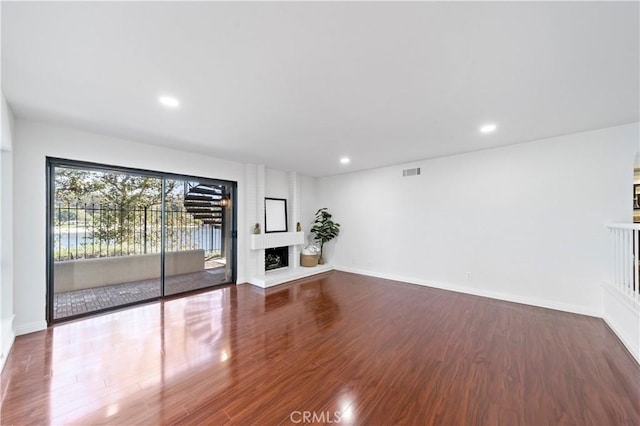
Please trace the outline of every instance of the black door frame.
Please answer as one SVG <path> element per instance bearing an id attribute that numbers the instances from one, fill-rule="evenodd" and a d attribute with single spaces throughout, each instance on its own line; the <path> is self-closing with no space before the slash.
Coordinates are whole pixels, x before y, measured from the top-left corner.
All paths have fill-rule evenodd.
<path id="1" fill-rule="evenodd" d="M 190 294 L 203 291 L 203 288 L 165 296 L 165 227 L 166 223 L 165 200 L 165 185 L 167 179 L 200 181 L 204 183 L 224 185 L 230 189 L 231 216 L 232 228 L 230 233 L 232 258 L 231 265 L 232 274 L 230 283 L 221 283 L 220 285 L 235 284 L 237 276 L 237 181 L 232 181 L 142 169 L 51 157 L 46 157 L 46 306 L 46 319 L 48 325 L 103 313 L 168 298 Z M 53 250 L 55 193 L 54 188 L 56 167 L 61 167 L 126 173 L 162 179 L 162 201 L 161 236 L 161 274 L 160 278 L 161 290 L 161 297 L 134 302 L 59 319 L 54 319 L 53 307 L 54 303 L 54 255 Z M 208 286 L 205 290 L 212 288 Z"/>

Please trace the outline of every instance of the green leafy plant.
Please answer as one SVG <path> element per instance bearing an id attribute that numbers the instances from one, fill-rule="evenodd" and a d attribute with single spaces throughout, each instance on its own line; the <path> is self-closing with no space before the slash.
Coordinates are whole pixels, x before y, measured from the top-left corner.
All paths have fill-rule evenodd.
<path id="1" fill-rule="evenodd" d="M 336 223 L 332 220 L 332 215 L 327 210 L 327 208 L 320 208 L 315 215 L 315 220 L 310 232 L 314 234 L 314 241 L 320 242 L 320 255 L 319 262 L 320 264 L 324 263 L 323 256 L 323 245 L 338 236 L 340 229 L 340 224 Z"/>

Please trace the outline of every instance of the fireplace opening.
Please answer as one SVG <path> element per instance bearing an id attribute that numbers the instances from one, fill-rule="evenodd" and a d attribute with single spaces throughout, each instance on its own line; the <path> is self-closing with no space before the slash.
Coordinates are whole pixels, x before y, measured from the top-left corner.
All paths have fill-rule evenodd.
<path id="1" fill-rule="evenodd" d="M 265 270 L 267 271 L 287 267 L 288 265 L 289 251 L 289 247 L 285 246 L 286 247 L 269 248 L 265 249 Z"/>

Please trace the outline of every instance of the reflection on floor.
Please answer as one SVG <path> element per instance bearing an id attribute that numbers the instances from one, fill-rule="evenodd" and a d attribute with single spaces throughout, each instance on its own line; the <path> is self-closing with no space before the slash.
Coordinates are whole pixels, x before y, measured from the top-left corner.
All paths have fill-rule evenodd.
<path id="1" fill-rule="evenodd" d="M 335 271 L 264 290 L 249 285 L 221 286 L 198 294 L 148 304 L 50 327 L 46 330 L 17 337 L 0 377 L 0 425 L 75 425 L 284 425 L 323 424 L 332 425 L 640 425 L 640 367 L 602 319 Z"/>
<path id="2" fill-rule="evenodd" d="M 160 297 L 160 280 L 159 278 L 119 284 L 60 293 L 54 294 L 54 318 L 59 319 L 81 314 Z M 198 272 L 167 277 L 165 281 L 166 286 L 165 295 L 171 295 L 221 284 L 228 281 L 223 265 L 213 269 L 209 269 Z"/>

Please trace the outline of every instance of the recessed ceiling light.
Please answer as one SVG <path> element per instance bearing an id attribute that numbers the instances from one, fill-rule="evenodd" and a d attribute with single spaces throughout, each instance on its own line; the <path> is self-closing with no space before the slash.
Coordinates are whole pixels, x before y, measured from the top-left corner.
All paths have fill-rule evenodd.
<path id="1" fill-rule="evenodd" d="M 344 157 L 340 158 L 340 163 L 343 164 L 349 164 L 351 160 L 350 159 L 349 157 Z"/>
<path id="2" fill-rule="evenodd" d="M 167 107 L 174 108 L 179 106 L 179 102 L 176 98 L 169 96 L 161 96 L 160 98 L 159 96 L 159 101 L 162 105 Z"/>
<path id="3" fill-rule="evenodd" d="M 490 124 L 486 124 L 480 127 L 480 132 L 484 134 L 490 133 L 496 130 L 497 129 L 497 125 L 492 123 Z"/>

